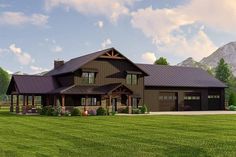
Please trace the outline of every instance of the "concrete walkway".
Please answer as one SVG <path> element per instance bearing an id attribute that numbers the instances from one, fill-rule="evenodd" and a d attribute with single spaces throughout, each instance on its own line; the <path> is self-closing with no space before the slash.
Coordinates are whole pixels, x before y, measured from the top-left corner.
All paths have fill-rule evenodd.
<path id="1" fill-rule="evenodd" d="M 235 114 L 236 116 L 236 111 L 175 111 L 171 112 L 151 112 L 148 114 L 117 114 L 115 115 L 122 116 L 141 116 L 145 115 L 149 116 L 154 115 L 230 115 Z"/>

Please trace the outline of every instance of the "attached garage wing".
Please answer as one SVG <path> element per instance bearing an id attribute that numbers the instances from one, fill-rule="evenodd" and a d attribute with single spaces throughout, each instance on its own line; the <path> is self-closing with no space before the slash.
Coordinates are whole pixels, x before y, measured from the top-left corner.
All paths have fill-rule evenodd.
<path id="1" fill-rule="evenodd" d="M 201 93 L 187 92 L 189 93 L 185 93 L 184 100 L 184 110 L 187 111 L 200 111 L 201 109 Z"/>
<path id="2" fill-rule="evenodd" d="M 177 111 L 178 109 L 178 94 L 175 92 L 160 92 L 159 95 L 159 111 Z"/>

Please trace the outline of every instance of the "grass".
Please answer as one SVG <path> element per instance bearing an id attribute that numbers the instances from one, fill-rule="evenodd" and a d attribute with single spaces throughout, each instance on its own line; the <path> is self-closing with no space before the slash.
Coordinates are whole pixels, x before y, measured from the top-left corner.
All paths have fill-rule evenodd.
<path id="1" fill-rule="evenodd" d="M 60 156 L 64 157 L 69 156 L 123 156 L 141 156 L 146 157 L 151 156 L 184 156 L 188 157 L 193 156 L 236 156 L 236 138 L 235 134 L 236 130 L 236 115 L 194 116 L 141 116 L 127 117 L 123 116 L 95 117 L 60 117 L 26 116 L 18 116 L 10 114 L 6 111 L 0 111 L 0 157 L 8 156 L 11 157 L 17 156 L 32 157 Z"/>

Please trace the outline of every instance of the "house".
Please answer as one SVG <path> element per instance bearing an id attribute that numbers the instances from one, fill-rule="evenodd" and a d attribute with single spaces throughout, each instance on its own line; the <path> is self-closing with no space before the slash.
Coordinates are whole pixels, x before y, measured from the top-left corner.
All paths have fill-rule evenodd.
<path id="1" fill-rule="evenodd" d="M 23 111 L 29 104 L 34 107 L 34 100 L 35 96 L 41 96 L 41 103 L 43 106 L 60 104 L 63 110 L 69 110 L 73 107 L 77 106 L 82 110 L 87 110 L 96 109 L 101 106 L 105 108 L 110 112 L 114 111 L 121 112 L 128 107 L 128 112 L 132 114 L 132 110 L 146 104 L 151 111 L 172 111 L 195 110 L 224 110 L 224 90 L 226 86 L 221 82 L 213 77 L 203 70 L 196 68 L 143 64 L 135 64 L 114 48 L 110 48 L 69 60 L 68 62 L 60 61 L 54 61 L 54 68 L 43 76 L 29 75 L 13 75 L 6 94 L 11 95 L 11 104 L 10 111 L 20 112 L 19 100 L 19 96 L 22 96 L 23 106 Z M 15 95 L 16 106 L 14 108 L 13 97 Z M 29 96 L 31 101 L 29 103 Z"/>

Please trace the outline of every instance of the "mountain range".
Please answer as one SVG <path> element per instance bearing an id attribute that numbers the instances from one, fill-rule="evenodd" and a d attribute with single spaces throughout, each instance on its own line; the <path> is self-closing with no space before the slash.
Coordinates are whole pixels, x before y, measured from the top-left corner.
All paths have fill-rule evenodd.
<path id="1" fill-rule="evenodd" d="M 217 50 L 207 57 L 205 57 L 201 60 L 198 62 L 194 60 L 194 59 L 190 57 L 180 63 L 177 64 L 177 66 L 192 67 L 196 67 L 204 69 L 204 70 L 213 69 L 216 67 L 220 59 L 223 58 L 227 64 L 228 63 L 230 65 L 233 75 L 236 76 L 236 42 L 231 42 L 227 44 L 217 49 Z"/>

